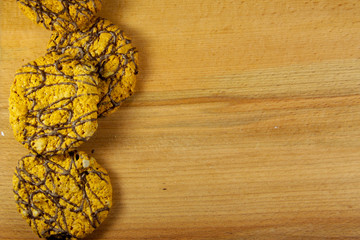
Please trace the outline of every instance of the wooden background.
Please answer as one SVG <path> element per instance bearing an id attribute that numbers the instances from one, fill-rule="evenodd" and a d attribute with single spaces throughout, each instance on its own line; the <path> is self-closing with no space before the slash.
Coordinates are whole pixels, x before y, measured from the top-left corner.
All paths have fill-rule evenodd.
<path id="1" fill-rule="evenodd" d="M 114 190 L 114 206 L 107 220 L 88 239 L 155 239 L 193 240 L 210 239 L 224 240 L 251 239 L 360 239 L 360 2 L 340 0 L 274 0 L 270 1 L 234 0 L 146 0 L 103 0 L 104 8 L 100 15 L 108 18 L 120 26 L 132 39 L 140 54 L 140 72 L 136 94 L 116 113 L 102 120 L 95 136 L 80 148 L 90 153 L 94 149 L 94 156 L 110 173 Z M 31 230 L 16 211 L 12 190 L 12 174 L 17 160 L 28 152 L 14 138 L 8 122 L 8 98 L 14 72 L 22 65 L 44 54 L 50 33 L 30 22 L 18 9 L 14 0 L 0 0 L 0 122 L 0 159 L 0 239 L 37 239 Z"/>

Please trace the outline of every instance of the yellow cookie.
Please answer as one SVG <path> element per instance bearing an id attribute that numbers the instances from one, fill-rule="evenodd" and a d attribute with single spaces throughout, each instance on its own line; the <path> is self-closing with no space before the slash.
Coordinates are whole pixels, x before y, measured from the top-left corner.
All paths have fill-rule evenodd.
<path id="1" fill-rule="evenodd" d="M 100 10 L 102 5 L 100 0 L 17 0 L 19 6 L 25 15 L 29 18 L 34 22 L 44 27 L 49 30 L 53 30 L 61 32 L 76 31 L 81 30 L 93 21 L 96 13 Z"/>
<path id="2" fill-rule="evenodd" d="M 51 157 L 29 155 L 22 158 L 18 163 L 13 178 L 13 185 L 16 203 L 19 212 L 39 237 L 50 239 L 75 239 L 82 238 L 89 234 L 105 220 L 112 205 L 112 187 L 107 171 L 99 165 L 93 157 L 90 157 L 83 152 L 74 151 L 62 155 L 58 155 Z"/>
<path id="3" fill-rule="evenodd" d="M 46 155 L 50 156 L 56 154 L 60 154 L 79 146 L 93 135 L 97 128 L 97 115 L 99 98 L 97 85 L 98 83 L 98 77 L 95 67 L 88 63 L 84 63 L 64 55 L 49 54 L 24 66 L 18 70 L 11 88 L 9 101 L 10 121 L 16 139 L 33 153 Z"/>
<path id="4" fill-rule="evenodd" d="M 71 55 L 76 59 L 82 59 L 97 62 L 97 65 L 100 77 L 99 87 L 100 101 L 98 105 L 99 117 L 105 116 L 117 109 L 124 100 L 132 95 L 135 89 L 138 60 L 138 55 L 136 49 L 132 45 L 130 39 L 126 37 L 121 29 L 108 20 L 103 18 L 97 18 L 95 23 L 91 27 L 81 31 L 64 33 L 53 33 L 48 46 L 48 52 L 54 52 Z"/>

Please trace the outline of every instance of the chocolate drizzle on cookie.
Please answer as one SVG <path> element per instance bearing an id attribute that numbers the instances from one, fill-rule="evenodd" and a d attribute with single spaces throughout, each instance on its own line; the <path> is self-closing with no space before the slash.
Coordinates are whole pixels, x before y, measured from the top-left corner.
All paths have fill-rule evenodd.
<path id="1" fill-rule="evenodd" d="M 83 126 L 89 122 L 93 122 L 95 130 L 97 126 L 97 110 L 95 101 L 95 106 L 90 107 L 94 110 L 90 110 L 83 106 L 81 107 L 82 115 L 74 112 L 75 102 L 83 104 L 88 100 L 85 97 L 98 95 L 97 90 L 97 79 L 95 70 L 84 70 L 79 75 L 71 71 L 65 73 L 66 64 L 70 64 L 68 68 L 76 64 L 82 69 L 93 68 L 66 56 L 58 56 L 58 59 L 50 61 L 48 64 L 39 65 L 36 61 L 22 67 L 16 75 L 18 77 L 25 76 L 28 81 L 39 80 L 39 83 L 34 86 L 25 88 L 24 96 L 19 96 L 16 101 L 25 100 L 24 107 L 29 102 L 31 106 L 21 119 L 17 119 L 12 123 L 13 127 L 25 119 L 24 126 L 20 133 L 22 143 L 34 153 L 46 155 L 50 156 L 56 154 L 61 154 L 79 145 L 90 137 L 88 132 L 79 132 Z M 48 95 L 55 94 L 50 90 L 58 87 L 60 89 L 68 90 L 76 93 L 71 96 L 68 94 L 62 97 L 58 96 L 51 96 L 51 101 L 40 98 L 38 93 L 41 91 Z M 57 119 L 51 120 L 55 113 L 66 117 L 60 120 Z M 86 92 L 82 89 L 79 95 L 79 88 L 90 86 L 92 90 Z M 46 146 L 51 139 L 56 142 L 56 146 Z M 11 90 L 18 96 L 15 87 Z M 19 84 L 16 77 L 14 84 Z M 46 101 L 50 101 L 47 105 L 43 106 Z M 51 80 L 48 79 L 57 79 L 57 81 Z"/>
<path id="2" fill-rule="evenodd" d="M 96 62 L 100 78 L 105 88 L 101 89 L 98 115 L 102 117 L 106 115 L 110 112 L 119 107 L 124 100 L 133 94 L 133 89 L 135 84 L 135 76 L 138 72 L 137 59 L 137 49 L 131 45 L 131 40 L 127 38 L 119 28 L 108 20 L 99 17 L 92 26 L 87 29 L 78 32 L 58 33 L 54 33 L 50 42 L 48 52 L 65 53 L 70 55 L 77 59 L 83 59 Z M 125 78 L 134 78 L 130 83 L 125 84 Z M 119 89 L 127 93 L 123 95 L 119 94 Z M 111 70 L 108 69 L 110 64 Z"/>
<path id="3" fill-rule="evenodd" d="M 99 215 L 110 210 L 111 193 L 107 192 L 103 192 L 101 197 L 95 193 L 100 191 L 95 188 L 101 181 L 110 184 L 108 174 L 104 171 L 99 170 L 99 167 L 89 167 L 85 168 L 81 167 L 80 161 L 76 160 L 76 156 L 79 156 L 77 151 L 67 153 L 64 157 L 71 160 L 59 159 L 55 159 L 42 156 L 28 155 L 22 158 L 19 162 L 14 175 L 14 191 L 16 200 L 20 213 L 28 219 L 30 224 L 40 237 L 47 237 L 47 239 L 62 239 L 79 238 L 79 233 L 74 230 L 71 224 L 75 221 L 74 216 L 82 216 L 93 230 L 100 225 L 101 221 Z M 60 191 L 60 184 L 65 184 L 60 181 L 60 177 L 68 179 L 71 183 L 71 190 L 65 194 Z M 28 169 L 30 161 L 37 164 L 32 166 L 38 168 L 39 166 L 44 170 L 42 174 L 34 173 L 34 169 Z M 81 197 L 81 199 L 72 199 L 74 194 Z M 90 175 L 96 183 L 88 181 Z M 95 202 L 97 207 L 93 207 Z M 70 214 L 72 217 L 70 221 Z"/>
<path id="4" fill-rule="evenodd" d="M 99 10 L 98 7 L 101 1 L 91 0 L 58 0 L 53 2 L 51 6 L 45 4 L 46 0 L 17 0 L 23 7 L 27 8 L 36 15 L 36 22 L 43 25 L 46 29 L 51 30 L 64 31 L 77 31 L 82 29 L 89 22 L 93 19 L 95 13 Z"/>

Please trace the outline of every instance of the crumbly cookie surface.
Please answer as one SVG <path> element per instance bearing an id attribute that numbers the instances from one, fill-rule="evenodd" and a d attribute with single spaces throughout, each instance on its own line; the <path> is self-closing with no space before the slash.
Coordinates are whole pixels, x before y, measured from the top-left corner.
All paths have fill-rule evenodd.
<path id="1" fill-rule="evenodd" d="M 97 84 L 99 80 L 94 66 L 88 63 L 84 63 L 65 55 L 49 54 L 24 66 L 17 71 L 14 82 L 11 87 L 9 102 L 10 122 L 16 139 L 33 153 L 47 155 L 61 154 L 78 146 L 91 137 L 97 129 L 97 106 L 99 99 Z"/>
<path id="2" fill-rule="evenodd" d="M 34 22 L 44 27 L 49 30 L 62 32 L 71 31 L 77 31 L 82 29 L 92 22 L 96 13 L 100 10 L 102 5 L 100 0 L 17 0 L 19 6 L 25 15 L 29 18 Z"/>
<path id="3" fill-rule="evenodd" d="M 108 20 L 99 17 L 92 26 L 82 31 L 65 33 L 53 33 L 50 41 L 48 45 L 48 52 L 54 52 L 71 55 L 76 59 L 83 59 L 97 62 L 97 65 L 100 77 L 99 86 L 100 101 L 98 105 L 98 111 L 99 117 L 105 116 L 117 109 L 123 101 L 132 95 L 135 87 L 138 62 L 138 57 L 137 50 L 133 47 L 129 38 L 125 36 L 122 30 L 117 26 Z"/>
<path id="4" fill-rule="evenodd" d="M 82 238 L 89 234 L 102 223 L 107 216 L 112 204 L 112 188 L 107 171 L 97 163 L 95 159 L 82 152 L 75 151 L 60 155 L 49 157 L 30 155 L 23 157 L 18 163 L 13 178 L 13 184 L 16 203 L 19 212 L 32 228 L 40 237 L 50 239 L 77 239 Z"/>

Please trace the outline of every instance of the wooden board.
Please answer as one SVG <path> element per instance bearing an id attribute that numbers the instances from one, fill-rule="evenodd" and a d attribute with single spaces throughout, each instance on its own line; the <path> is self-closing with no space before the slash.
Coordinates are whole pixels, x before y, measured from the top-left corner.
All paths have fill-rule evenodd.
<path id="1" fill-rule="evenodd" d="M 140 54 L 140 72 L 136 93 L 118 112 L 102 120 L 95 136 L 80 148 L 90 153 L 94 149 L 94 157 L 109 170 L 114 190 L 114 206 L 106 222 L 86 239 L 182 239 L 218 239 L 222 240 L 247 239 L 360 239 L 360 2 L 356 0 L 264 1 L 166 0 L 103 0 L 104 8 L 101 14 L 121 26 L 132 39 Z M 0 239 L 37 239 L 31 230 L 16 211 L 11 184 L 13 171 L 17 160 L 28 152 L 14 138 L 8 122 L 8 96 L 14 73 L 20 66 L 44 54 L 50 33 L 40 27 L 33 25 L 18 9 L 14 0 L 0 0 L 0 7 L 0 140 L 1 160 L 0 183 Z"/>

